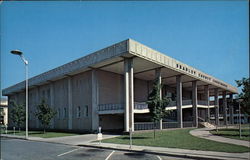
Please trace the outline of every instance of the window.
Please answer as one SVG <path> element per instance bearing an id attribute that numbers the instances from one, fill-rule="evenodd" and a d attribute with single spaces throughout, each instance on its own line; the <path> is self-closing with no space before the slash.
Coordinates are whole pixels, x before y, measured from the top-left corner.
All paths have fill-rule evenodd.
<path id="1" fill-rule="evenodd" d="M 44 100 L 45 96 L 45 91 L 43 89 L 42 93 L 42 97 Z"/>
<path id="2" fill-rule="evenodd" d="M 50 97 L 50 89 L 48 89 L 47 92 L 47 99 L 51 98 Z"/>
<path id="3" fill-rule="evenodd" d="M 57 112 L 57 116 L 59 120 L 60 118 L 60 108 L 58 108 Z"/>
<path id="4" fill-rule="evenodd" d="M 85 105 L 84 110 L 84 114 L 87 118 L 88 116 L 88 105 Z"/>
<path id="5" fill-rule="evenodd" d="M 65 119 L 67 115 L 67 111 L 66 108 L 64 108 L 63 116 Z"/>
<path id="6" fill-rule="evenodd" d="M 79 105 L 77 108 L 76 117 L 79 118 L 81 117 L 81 109 Z"/>

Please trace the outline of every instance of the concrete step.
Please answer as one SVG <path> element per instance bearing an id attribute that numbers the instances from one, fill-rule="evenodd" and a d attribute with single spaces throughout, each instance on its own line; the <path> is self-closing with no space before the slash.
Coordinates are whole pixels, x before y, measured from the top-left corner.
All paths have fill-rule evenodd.
<path id="1" fill-rule="evenodd" d="M 208 128 L 214 128 L 216 127 L 212 124 L 208 122 L 200 122 L 199 125 L 201 129 L 203 127 Z"/>

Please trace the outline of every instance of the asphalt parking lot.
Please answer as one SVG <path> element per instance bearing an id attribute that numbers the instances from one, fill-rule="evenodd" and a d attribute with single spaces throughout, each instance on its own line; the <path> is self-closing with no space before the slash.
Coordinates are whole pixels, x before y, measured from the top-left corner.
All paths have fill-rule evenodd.
<path id="1" fill-rule="evenodd" d="M 148 154 L 132 152 L 126 152 L 114 150 L 99 149 L 93 148 L 82 147 L 67 145 L 51 143 L 32 141 L 23 140 L 17 139 L 1 138 L 1 152 L 2 160 L 35 160 L 33 159 L 42 160 L 139 160 L 137 159 L 146 160 L 181 160 L 186 158 L 171 157 L 167 156 Z"/>

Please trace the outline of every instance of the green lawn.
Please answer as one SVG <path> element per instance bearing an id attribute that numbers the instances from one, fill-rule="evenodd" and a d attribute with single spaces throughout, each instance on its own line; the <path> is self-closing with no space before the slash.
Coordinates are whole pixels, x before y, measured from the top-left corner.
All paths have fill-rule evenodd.
<path id="1" fill-rule="evenodd" d="M 249 148 L 247 147 L 229 144 L 212 141 L 192 136 L 189 132 L 192 129 L 178 129 L 174 130 L 169 130 L 157 131 L 156 134 L 156 138 L 154 141 L 153 136 L 153 131 L 139 132 L 134 133 L 133 136 L 133 143 L 134 145 L 147 146 L 164 147 L 173 148 L 178 148 L 196 150 L 214 151 L 227 152 L 249 152 Z M 121 136 L 109 139 L 103 140 L 104 143 L 112 143 L 125 144 L 129 144 L 129 136 L 127 135 L 123 135 L 125 136 Z"/>
<path id="2" fill-rule="evenodd" d="M 80 134 L 72 133 L 56 132 L 49 132 L 43 133 L 43 131 L 29 131 L 29 136 L 35 137 L 48 138 L 58 137 L 69 136 L 79 135 Z M 15 133 L 15 135 L 21 136 L 25 136 L 25 131 L 20 131 L 19 133 L 18 129 Z M 13 130 L 8 130 L 8 134 L 14 135 L 12 134 L 14 134 Z M 4 134 L 6 133 L 2 131 L 3 135 Z"/>
<path id="3" fill-rule="evenodd" d="M 230 128 L 226 129 L 218 129 L 218 133 L 217 134 L 216 130 L 211 131 L 209 132 L 215 135 L 221 136 L 234 139 L 238 139 L 248 141 L 250 141 L 250 129 L 247 128 L 246 130 L 245 128 L 241 130 L 242 132 L 242 136 L 240 139 L 239 134 L 239 129 L 235 128 L 231 129 L 233 128 L 228 129 Z"/>

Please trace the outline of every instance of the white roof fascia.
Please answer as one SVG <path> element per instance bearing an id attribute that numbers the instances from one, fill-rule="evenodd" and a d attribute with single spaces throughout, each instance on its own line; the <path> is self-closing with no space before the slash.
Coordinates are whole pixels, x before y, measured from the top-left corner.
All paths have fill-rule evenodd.
<path id="1" fill-rule="evenodd" d="M 233 93 L 238 93 L 238 92 L 237 88 L 218 79 L 190 66 L 183 63 L 155 50 L 148 47 L 134 40 L 130 39 L 129 40 L 129 53 L 137 56 L 155 63 L 170 69 L 189 76 L 212 85 L 225 90 L 229 91 Z M 178 68 L 177 67 L 177 63 L 179 67 L 181 64 L 182 69 Z M 195 74 L 192 74 L 191 71 L 195 72 Z"/>

